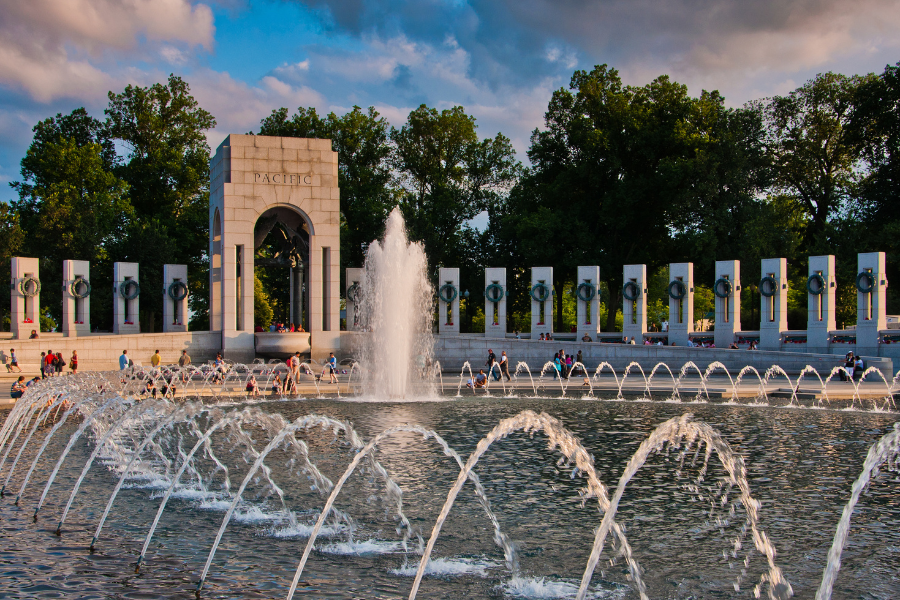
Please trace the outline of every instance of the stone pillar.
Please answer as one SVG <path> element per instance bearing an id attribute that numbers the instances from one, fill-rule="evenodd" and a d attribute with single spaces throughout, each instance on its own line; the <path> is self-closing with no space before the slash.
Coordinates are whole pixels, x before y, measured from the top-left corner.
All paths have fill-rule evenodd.
<path id="1" fill-rule="evenodd" d="M 439 270 L 438 287 L 438 299 L 439 315 L 438 320 L 439 334 L 456 335 L 460 334 L 459 307 L 460 309 L 459 268 L 441 268 Z M 504 292 L 503 309 L 505 320 L 505 305 L 506 299 Z M 505 288 L 505 270 L 503 275 Z M 449 303 L 445 300 L 450 297 Z"/>
<path id="2" fill-rule="evenodd" d="M 693 271 L 693 263 L 670 263 L 669 268 L 669 285 L 667 289 L 669 301 L 668 336 L 669 345 L 687 346 L 689 339 L 689 334 L 694 331 L 694 321 L 693 302 L 694 294 Z"/>
<path id="3" fill-rule="evenodd" d="M 90 265 L 88 261 L 72 260 L 64 260 L 63 268 L 63 332 L 66 337 L 73 337 L 90 333 L 90 275 L 89 271 Z"/>
<path id="4" fill-rule="evenodd" d="M 577 318 L 577 326 L 576 341 L 580 341 L 587 333 L 595 342 L 601 329 L 599 319 L 599 294 L 598 290 L 599 278 L 599 266 L 579 266 L 577 271 L 576 288 Z M 590 299 L 586 301 L 581 298 L 590 296 Z"/>
<path id="5" fill-rule="evenodd" d="M 761 264 L 761 279 L 759 284 L 760 300 L 761 304 L 760 309 L 760 350 L 781 350 L 781 333 L 787 330 L 787 266 L 785 258 L 776 258 L 774 259 L 762 259 Z"/>
<path id="6" fill-rule="evenodd" d="M 628 338 L 629 342 L 633 337 L 636 344 L 643 344 L 643 335 L 647 330 L 646 296 L 647 292 L 646 285 L 647 277 L 645 264 L 639 265 L 624 265 L 623 270 L 623 336 Z"/>
<path id="7" fill-rule="evenodd" d="M 40 331 L 40 295 L 39 258 L 12 257 L 11 264 L 11 331 L 15 339 L 28 339 L 32 330 Z"/>
<path id="8" fill-rule="evenodd" d="M 485 338 L 505 338 L 506 332 L 506 309 L 507 301 L 506 268 L 485 268 Z M 501 290 L 490 287 L 493 285 L 500 286 Z"/>
<path id="9" fill-rule="evenodd" d="M 715 297 L 715 319 L 714 342 L 717 348 L 727 348 L 734 342 L 735 332 L 740 331 L 740 261 L 715 261 L 715 280 L 713 289 Z"/>
<path id="10" fill-rule="evenodd" d="M 164 288 L 163 317 L 163 332 L 167 333 L 174 332 L 186 332 L 188 328 L 188 278 L 187 265 L 165 264 L 163 271 Z M 252 310 L 249 325 L 252 331 Z M 251 295 L 249 306 L 253 307 L 253 299 Z M 251 274 L 251 290 L 252 288 L 252 272 Z"/>
<path id="11" fill-rule="evenodd" d="M 359 331 L 362 327 L 359 314 L 360 306 L 361 294 L 365 273 L 365 269 L 361 268 L 347 268 L 345 271 L 345 288 L 346 310 L 346 331 Z"/>
<path id="12" fill-rule="evenodd" d="M 530 290 L 531 300 L 531 340 L 539 339 L 541 333 L 553 333 L 554 300 L 553 291 L 553 267 L 531 267 L 531 286 Z M 534 296 L 542 297 L 538 294 L 542 288 L 534 289 L 537 284 L 542 284 L 546 286 L 546 299 L 542 301 L 536 300 Z"/>
<path id="13" fill-rule="evenodd" d="M 133 334 L 140 333 L 139 306 L 139 295 L 141 291 L 139 280 L 139 263 L 114 262 L 114 283 L 113 287 L 114 303 L 114 311 L 113 332 L 117 334 Z"/>
<path id="14" fill-rule="evenodd" d="M 835 255 L 830 255 L 809 257 L 809 278 L 807 282 L 808 300 L 807 351 L 817 353 L 829 353 L 829 332 L 836 329 L 836 321 L 835 312 L 836 300 Z"/>
<path id="15" fill-rule="evenodd" d="M 879 331 L 886 328 L 886 291 L 888 283 L 886 278 L 885 265 L 885 253 L 881 252 L 858 254 L 857 303 L 856 355 L 877 356 L 879 350 L 878 341 Z"/>

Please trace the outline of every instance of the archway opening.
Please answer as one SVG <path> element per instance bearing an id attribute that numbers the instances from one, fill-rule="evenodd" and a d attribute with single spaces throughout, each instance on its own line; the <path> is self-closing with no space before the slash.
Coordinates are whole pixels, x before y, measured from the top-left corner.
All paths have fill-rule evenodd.
<path id="1" fill-rule="evenodd" d="M 274 207 L 263 212 L 257 220 L 254 230 L 254 319 L 257 330 L 261 328 L 267 331 L 283 326 L 285 330 L 309 331 L 309 251 L 312 232 L 309 220 L 301 211 L 288 207 Z"/>

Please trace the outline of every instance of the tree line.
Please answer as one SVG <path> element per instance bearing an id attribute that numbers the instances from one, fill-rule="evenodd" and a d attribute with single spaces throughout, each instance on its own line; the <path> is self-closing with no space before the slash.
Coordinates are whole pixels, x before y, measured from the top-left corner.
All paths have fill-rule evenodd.
<path id="1" fill-rule="evenodd" d="M 604 330 L 615 330 L 621 302 L 622 264 L 646 263 L 650 274 L 649 309 L 651 320 L 666 320 L 666 264 L 694 261 L 699 313 L 707 309 L 715 260 L 742 260 L 744 326 L 758 319 L 758 265 L 761 258 L 787 257 L 790 271 L 789 326 L 805 328 L 807 256 L 834 253 L 838 260 L 838 323 L 855 322 L 856 252 L 887 251 L 889 280 L 897 275 L 900 222 L 900 62 L 875 75 L 820 74 L 790 93 L 729 108 L 716 90 L 692 97 L 684 86 L 663 75 L 643 86 L 624 85 L 617 71 L 605 65 L 574 72 L 568 86 L 552 93 L 542 127 L 533 131 L 524 166 L 503 134 L 480 138 L 475 119 L 460 106 L 441 110 L 422 105 L 394 128 L 373 107 L 320 116 L 314 108 L 276 109 L 262 120 L 257 134 L 331 139 L 340 161 L 341 269 L 362 265 L 368 243 L 380 236 L 387 213 L 398 204 L 405 215 L 409 237 L 424 244 L 435 281 L 439 265 L 461 268 L 461 290 L 471 291 L 464 307 L 463 330 L 478 330 L 483 319 L 483 268 L 507 267 L 510 329 L 529 329 L 531 266 L 553 266 L 557 331 L 573 326 L 577 265 L 600 265 Z M 111 286 L 113 261 L 140 261 L 143 282 L 160 281 L 163 261 L 189 264 L 194 329 L 207 326 L 209 149 L 204 134 L 216 121 L 191 98 L 187 84 L 173 74 L 167 83 L 110 94 L 105 121 L 94 119 L 82 108 L 38 123 L 15 188 L 20 198 L 0 210 L 0 259 L 8 269 L 10 255 L 41 256 L 42 279 L 61 278 L 61 260 L 68 258 L 91 260 L 93 281 Z M 278 277 L 261 274 L 256 304 L 261 322 L 283 310 Z M 111 297 L 92 295 L 92 322 L 103 327 L 112 320 Z M 43 302 L 58 319 L 61 286 L 46 285 Z M 161 313 L 162 294 L 141 295 L 150 323 Z M 888 311 L 900 313 L 900 296 L 888 290 Z M 488 227 L 476 230 L 469 221 L 486 211 Z"/>

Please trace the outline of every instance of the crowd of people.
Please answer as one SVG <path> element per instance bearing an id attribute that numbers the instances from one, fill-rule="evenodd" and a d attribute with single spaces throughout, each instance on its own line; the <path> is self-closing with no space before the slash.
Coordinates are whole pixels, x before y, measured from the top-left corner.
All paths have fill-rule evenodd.
<path id="1" fill-rule="evenodd" d="M 284 333 L 305 332 L 305 330 L 301 324 L 296 325 L 292 322 L 286 325 L 285 323 L 273 321 L 268 328 L 268 333 Z M 253 329 L 257 333 L 263 333 L 267 331 L 263 326 L 258 325 Z"/>

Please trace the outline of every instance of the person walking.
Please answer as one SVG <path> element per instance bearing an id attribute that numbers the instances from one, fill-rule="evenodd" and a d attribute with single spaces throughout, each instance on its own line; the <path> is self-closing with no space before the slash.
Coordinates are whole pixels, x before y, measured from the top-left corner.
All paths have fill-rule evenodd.
<path id="1" fill-rule="evenodd" d="M 120 370 L 124 370 L 128 367 L 129 363 L 129 359 L 127 355 L 127 350 L 123 350 L 123 351 L 119 358 L 119 364 Z"/>
<path id="2" fill-rule="evenodd" d="M 15 350 L 15 349 L 10 348 L 10 372 L 14 369 L 18 369 L 18 372 L 22 372 L 22 370 L 18 363 L 18 359 Z"/>
<path id="3" fill-rule="evenodd" d="M 494 365 L 497 361 L 496 360 L 496 356 L 491 348 L 488 351 L 488 356 L 485 364 L 488 368 L 488 375 L 495 375 L 495 380 L 499 380 L 500 377 L 499 374 L 494 374 Z"/>
<path id="4" fill-rule="evenodd" d="M 840 380 L 845 381 L 852 378 L 855 363 L 853 351 L 849 351 L 845 356 L 844 365 L 844 370 L 839 372 Z"/>
<path id="5" fill-rule="evenodd" d="M 512 381 L 509 373 L 509 360 L 506 352 L 502 351 L 499 364 L 501 374 L 506 376 L 507 381 Z"/>
<path id="6" fill-rule="evenodd" d="M 77 351 L 73 350 L 73 352 L 70 361 L 70 368 L 73 375 L 77 374 L 78 364 L 78 360 Z"/>
<path id="7" fill-rule="evenodd" d="M 327 368 L 330 368 L 330 379 L 329 383 L 338 383 L 337 374 L 336 376 L 337 368 L 337 363 L 336 358 L 333 352 L 331 352 L 328 359 L 326 363 Z"/>
<path id="8" fill-rule="evenodd" d="M 52 377 L 55 372 L 55 368 L 54 364 L 56 360 L 56 357 L 52 350 L 48 350 L 47 354 L 44 360 L 44 368 L 46 371 L 48 377 Z"/>

